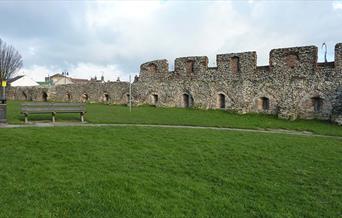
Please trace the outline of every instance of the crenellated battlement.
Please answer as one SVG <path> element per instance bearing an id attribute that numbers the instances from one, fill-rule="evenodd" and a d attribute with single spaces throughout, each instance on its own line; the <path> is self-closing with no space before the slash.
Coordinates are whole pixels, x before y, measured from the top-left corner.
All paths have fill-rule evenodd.
<path id="1" fill-rule="evenodd" d="M 204 72 L 207 70 L 208 66 L 208 57 L 204 56 L 194 56 L 190 57 L 186 57 L 176 58 L 175 63 L 175 69 L 174 73 L 179 76 L 181 77 L 194 76 L 198 75 L 202 72 Z"/>
<path id="2" fill-rule="evenodd" d="M 257 56 L 255 51 L 251 51 L 253 52 L 234 53 L 224 54 L 219 54 L 216 59 L 218 71 L 232 78 L 241 76 L 242 75 L 247 75 L 251 72 L 254 72 L 257 66 Z"/>
<path id="3" fill-rule="evenodd" d="M 196 56 L 176 58 L 174 71 L 170 72 L 166 60 L 159 60 L 145 63 L 141 65 L 140 80 L 134 84 L 140 92 L 138 96 L 145 96 L 141 103 L 150 103 L 158 105 L 185 107 L 191 105 L 202 108 L 221 108 L 243 112 L 258 112 L 276 114 L 280 117 L 294 119 L 298 117 L 302 118 L 333 119 L 337 122 L 342 122 L 342 115 L 337 113 L 342 110 L 339 102 L 341 98 L 342 80 L 342 42 L 335 45 L 335 62 L 318 63 L 318 48 L 314 46 L 293 47 L 272 49 L 269 54 L 269 66 L 257 66 L 257 55 L 255 51 L 236 53 L 218 54 L 216 58 L 217 67 L 208 67 L 208 58 L 204 56 Z"/>
<path id="4" fill-rule="evenodd" d="M 285 77 L 307 77 L 311 75 L 311 74 L 315 74 L 316 70 L 318 54 L 318 48 L 315 46 L 307 46 L 303 47 L 296 47 L 275 49 L 271 50 L 270 55 L 270 70 L 273 76 L 279 77 L 277 76 Z"/>
<path id="5" fill-rule="evenodd" d="M 337 70 L 338 68 L 341 74 L 342 72 L 341 73 L 342 68 L 342 43 L 339 43 L 335 45 L 335 67 Z"/>
<path id="6" fill-rule="evenodd" d="M 159 59 L 161 60 L 156 60 L 148 62 L 145 63 L 140 66 L 140 78 L 142 81 L 150 79 L 161 79 L 167 76 L 169 69 L 168 61 L 165 59 Z"/>
<path id="7" fill-rule="evenodd" d="M 208 57 L 204 56 L 193 56 L 176 58 L 174 66 L 175 66 L 175 70 L 170 72 L 168 68 L 168 63 L 166 59 L 147 62 L 141 65 L 140 70 L 140 76 L 142 80 L 151 79 L 176 79 L 197 78 L 201 78 L 206 75 L 212 75 L 214 70 L 215 78 L 220 78 L 236 80 L 241 79 L 252 79 L 263 72 L 267 72 L 269 76 L 278 77 L 307 77 L 313 74 L 322 72 L 322 70 L 317 70 L 317 67 L 324 68 L 331 68 L 332 66 L 337 69 L 342 69 L 342 43 L 340 43 L 335 45 L 335 63 L 318 63 L 318 48 L 315 46 L 310 46 L 283 48 L 271 49 L 269 56 L 269 66 L 257 66 L 257 55 L 255 51 L 237 53 L 219 54 L 217 55 L 216 60 L 217 66 L 215 67 L 208 68 Z"/>

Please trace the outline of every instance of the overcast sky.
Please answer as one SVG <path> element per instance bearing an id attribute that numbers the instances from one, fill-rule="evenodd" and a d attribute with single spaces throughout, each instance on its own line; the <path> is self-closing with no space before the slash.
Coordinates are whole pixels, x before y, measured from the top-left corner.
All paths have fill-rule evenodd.
<path id="1" fill-rule="evenodd" d="M 309 45 L 316 45 L 319 49 L 319 59 L 323 60 L 322 42 L 326 42 L 328 46 L 328 61 L 334 61 L 334 45 L 338 42 L 342 42 L 342 1 L 252 1 L 173 1 L 163 0 L 159 1 L 136 2 L 132 1 L 125 2 L 119 1 L 106 2 L 94 1 L 83 2 L 79 1 L 0 1 L 0 37 L 8 43 L 13 45 L 23 55 L 24 67 L 18 74 L 25 73 L 35 80 L 42 81 L 45 76 L 67 70 L 73 78 L 89 78 L 95 75 L 99 78 L 103 73 L 106 80 L 115 80 L 119 75 L 122 80 L 126 80 L 129 74 L 134 75 L 138 73 L 140 64 L 155 59 L 168 59 L 172 71 L 175 57 L 205 55 L 209 57 L 209 65 L 215 66 L 216 54 L 247 51 L 257 51 L 258 59 L 258 65 L 268 65 L 269 51 L 273 48 Z"/>

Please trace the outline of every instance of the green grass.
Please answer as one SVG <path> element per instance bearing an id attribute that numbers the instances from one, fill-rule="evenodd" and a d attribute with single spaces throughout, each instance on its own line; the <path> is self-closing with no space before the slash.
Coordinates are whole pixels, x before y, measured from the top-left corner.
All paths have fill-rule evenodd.
<path id="1" fill-rule="evenodd" d="M 230 217 L 340 217 L 342 205 L 342 140 L 312 137 L 249 133 L 192 129 L 169 129 L 126 127 L 119 128 L 109 127 L 57 127 L 53 128 L 32 128 L 0 129 L 0 217 Z M 108 110 L 124 110 L 119 107 L 108 107 Z M 89 110 L 100 105 L 90 105 Z M 153 110 L 144 108 L 143 111 Z"/>
<path id="2" fill-rule="evenodd" d="M 320 134 L 342 136 L 342 128 L 334 124 L 325 121 L 309 120 L 301 120 L 291 121 L 279 119 L 273 116 L 257 114 L 244 114 L 244 115 L 218 110 L 204 110 L 194 109 L 172 108 L 158 108 L 146 106 L 138 107 L 133 107 L 132 112 L 125 106 L 97 104 L 88 104 L 87 107 L 86 121 L 90 123 L 123 123 L 146 124 L 158 124 L 181 125 L 208 126 L 223 127 L 246 128 L 250 128 L 254 129 L 259 128 L 282 129 L 309 131 Z M 20 114 L 20 102 L 9 101 L 8 104 L 8 121 L 11 123 L 23 123 L 24 116 Z M 79 116 L 76 114 L 59 114 L 56 121 L 79 121 Z M 52 115 L 30 115 L 29 119 L 35 121 L 50 120 Z"/>

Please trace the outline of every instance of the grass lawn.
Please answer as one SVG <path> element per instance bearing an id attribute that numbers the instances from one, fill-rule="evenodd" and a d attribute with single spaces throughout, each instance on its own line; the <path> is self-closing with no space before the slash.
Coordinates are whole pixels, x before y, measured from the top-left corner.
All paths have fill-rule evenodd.
<path id="1" fill-rule="evenodd" d="M 86 121 L 92 123 L 118 123 L 151 124 L 187 125 L 202 126 L 230 127 L 241 128 L 270 128 L 277 129 L 306 130 L 321 134 L 342 136 L 342 127 L 324 121 L 310 120 L 298 120 L 294 121 L 282 120 L 270 115 L 252 114 L 247 114 L 243 115 L 219 110 L 204 110 L 194 109 L 172 108 L 158 108 L 146 106 L 138 107 L 133 107 L 132 112 L 125 106 L 97 104 L 88 104 L 87 107 Z M 23 123 L 24 116 L 20 114 L 20 102 L 14 101 L 8 101 L 8 121 L 11 123 Z M 59 114 L 56 121 L 79 121 L 79 115 L 75 114 Z M 51 120 L 51 115 L 30 115 L 29 118 L 34 121 L 43 120 Z"/>
<path id="2" fill-rule="evenodd" d="M 342 205 L 342 140 L 333 139 L 275 134 L 264 134 L 192 129 L 169 129 L 126 127 L 119 128 L 109 127 L 55 127 L 53 128 L 34 128 L 0 129 L 0 217 L 232 217 L 340 217 Z M 121 111 L 121 107 L 89 105 L 89 119 L 98 122 L 103 122 L 102 118 L 95 119 L 96 108 L 105 108 L 104 111 Z M 165 110 L 142 108 L 141 113 L 155 110 L 160 116 Z M 226 116 L 223 112 L 210 111 L 208 116 Z M 193 112 L 164 109 L 179 114 Z M 122 122 L 122 118 L 115 119 L 115 115 L 110 115 L 114 122 Z M 274 122 L 279 122 L 270 118 L 264 118 Z M 201 110 L 194 113 L 205 114 Z M 227 114 L 228 118 L 236 115 Z"/>

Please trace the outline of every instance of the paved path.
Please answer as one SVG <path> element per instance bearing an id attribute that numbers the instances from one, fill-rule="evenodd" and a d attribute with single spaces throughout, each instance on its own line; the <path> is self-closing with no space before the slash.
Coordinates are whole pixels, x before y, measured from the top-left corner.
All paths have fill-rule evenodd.
<path id="1" fill-rule="evenodd" d="M 333 136 L 316 134 L 308 131 L 285 130 L 283 129 L 245 129 L 235 128 L 217 127 L 195 126 L 170 125 L 145 124 L 95 124 L 87 123 L 60 122 L 56 123 L 40 123 L 18 124 L 0 124 L 0 128 L 22 128 L 35 127 L 39 128 L 46 127 L 68 127 L 72 126 L 93 127 L 139 127 L 162 128 L 167 128 L 190 129 L 206 129 L 222 131 L 229 131 L 248 132 L 263 133 L 274 134 L 278 134 L 295 135 L 311 137 L 320 137 L 337 139 L 342 140 L 342 136 Z"/>

